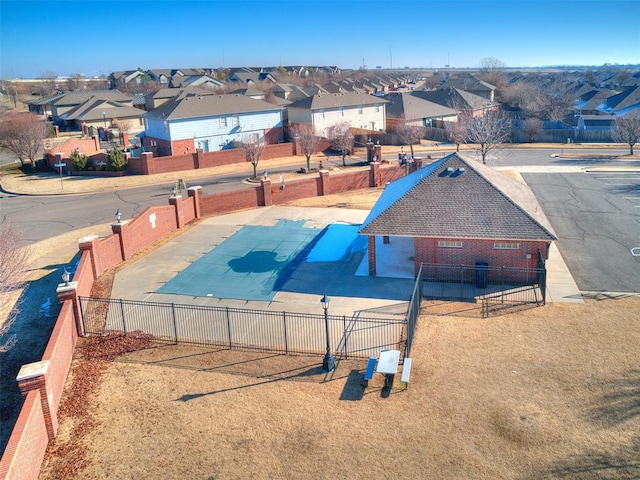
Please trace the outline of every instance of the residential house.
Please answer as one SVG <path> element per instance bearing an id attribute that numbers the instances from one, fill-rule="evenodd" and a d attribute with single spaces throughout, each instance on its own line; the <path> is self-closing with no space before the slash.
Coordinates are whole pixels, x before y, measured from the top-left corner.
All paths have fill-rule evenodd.
<path id="1" fill-rule="evenodd" d="M 462 76 L 448 78 L 441 86 L 441 88 L 457 88 L 484 98 L 491 102 L 495 102 L 495 92 L 496 88 L 495 86 L 483 81 L 472 75 L 467 74 Z"/>
<path id="2" fill-rule="evenodd" d="M 64 94 L 57 93 L 52 95 L 41 97 L 28 101 L 28 111 L 34 113 L 38 114 L 43 115 L 48 118 L 51 116 L 51 108 L 50 104 L 54 101 L 63 96 Z"/>
<path id="3" fill-rule="evenodd" d="M 199 87 L 220 91 L 226 88 L 226 84 L 223 82 L 213 77 L 206 75 L 185 75 L 183 76 L 176 76 L 171 79 L 169 85 L 170 88 Z"/>
<path id="4" fill-rule="evenodd" d="M 150 80 L 149 75 L 144 71 L 140 69 L 132 70 L 112 72 L 109 77 L 110 85 L 110 89 L 124 89 L 131 83 L 139 84 Z"/>
<path id="5" fill-rule="evenodd" d="M 142 131 L 142 123 L 141 118 L 145 111 L 130 105 L 124 105 L 115 101 L 105 99 L 98 97 L 91 97 L 83 103 L 63 113 L 59 118 L 68 130 L 81 131 L 91 136 L 97 133 L 100 134 L 101 139 L 107 139 L 105 133 L 108 129 L 120 127 L 126 125 L 129 132 L 134 133 Z"/>
<path id="6" fill-rule="evenodd" d="M 519 268 L 536 267 L 538 259 L 547 259 L 551 242 L 557 239 L 552 227 L 542 210 L 530 188 L 476 161 L 469 160 L 457 153 L 453 153 L 387 185 L 360 229 L 359 233 L 368 237 L 369 275 L 376 275 L 376 248 L 382 248 L 376 238 L 381 238 L 384 243 L 394 242 L 394 238 L 412 238 L 413 248 L 406 256 L 413 259 L 416 274 L 421 263 L 445 265 L 481 265 Z"/>
<path id="7" fill-rule="evenodd" d="M 152 93 L 145 95 L 145 110 L 150 111 L 158 107 L 172 98 L 182 94 L 211 95 L 220 94 L 207 88 L 196 87 L 190 86 L 191 87 L 179 88 L 162 88 Z"/>
<path id="8" fill-rule="evenodd" d="M 79 130 L 86 131 L 90 127 L 108 129 L 114 119 L 125 120 L 133 120 L 136 126 L 139 125 L 139 118 L 145 112 L 134 107 L 132 97 L 117 90 L 97 90 L 93 91 L 81 91 L 65 93 L 53 100 L 49 104 L 53 121 L 60 126 L 61 130 Z"/>
<path id="9" fill-rule="evenodd" d="M 205 151 L 217 151 L 233 147 L 235 142 L 243 141 L 248 138 L 264 139 L 267 144 L 280 143 L 283 139 L 283 130 L 282 109 L 278 106 L 243 95 L 197 95 L 185 93 L 171 99 L 162 105 L 144 115 L 145 132 L 142 140 L 145 148 L 155 147 L 159 155 L 164 156 L 191 153 L 198 149 Z"/>
<path id="10" fill-rule="evenodd" d="M 423 99 L 406 93 L 390 93 L 382 97 L 390 102 L 386 104 L 386 112 L 387 120 L 386 127 L 387 131 L 393 131 L 399 123 L 406 122 L 407 124 L 428 127 L 444 128 L 444 122 L 456 122 L 458 118 L 458 111 Z"/>
<path id="11" fill-rule="evenodd" d="M 316 134 L 320 136 L 326 136 L 329 127 L 340 122 L 348 122 L 352 128 L 359 128 L 369 130 L 384 130 L 386 123 L 385 105 L 387 100 L 360 93 L 348 92 L 333 94 L 318 94 L 302 99 L 291 104 L 287 107 L 289 124 L 302 123 L 308 123 L 314 125 Z"/>
<path id="12" fill-rule="evenodd" d="M 470 115 L 475 117 L 484 115 L 486 112 L 496 110 L 499 108 L 498 104 L 487 99 L 458 88 L 451 87 L 430 91 L 416 90 L 411 92 L 410 94 L 422 99 L 445 106 L 458 111 L 464 114 Z"/>

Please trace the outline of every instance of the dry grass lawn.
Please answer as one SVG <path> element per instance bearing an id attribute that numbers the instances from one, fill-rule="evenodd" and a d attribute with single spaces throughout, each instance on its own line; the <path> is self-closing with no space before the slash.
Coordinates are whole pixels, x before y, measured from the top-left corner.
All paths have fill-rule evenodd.
<path id="1" fill-rule="evenodd" d="M 554 304 L 481 320 L 468 304 L 425 303 L 414 345 L 411 384 L 406 390 L 397 378 L 389 398 L 381 398 L 382 378 L 374 378 L 365 391 L 362 376 L 367 360 L 340 360 L 336 372 L 327 376 L 320 370 L 321 358 L 252 353 L 182 346 L 154 346 L 124 355 L 107 363 L 94 392 L 87 396 L 90 420 L 69 416 L 62 418 L 59 435 L 42 468 L 41 479 L 359 479 L 382 478 L 415 479 L 640 479 L 640 297 L 602 297 L 579 304 Z M 369 208 L 377 197 L 347 196 L 325 198 L 323 205 Z M 76 357 L 70 387 L 83 359 Z"/>
<path id="2" fill-rule="evenodd" d="M 551 478 L 592 479 L 640 478 L 640 364 L 640 297 L 617 299 L 589 300 L 584 304 L 556 304 L 491 319 L 429 314 L 429 304 L 422 315 L 413 354 L 414 360 L 410 388 L 406 389 L 397 381 L 389 398 L 381 398 L 381 378 L 374 379 L 365 391 L 361 380 L 366 361 L 340 361 L 336 373 L 326 376 L 320 371 L 318 357 L 293 357 L 180 346 L 158 346 L 125 355 L 109 364 L 96 394 L 90 400 L 92 416 L 98 426 L 76 441 L 87 454 L 87 466 L 74 477 L 58 475 L 65 458 L 49 458 L 40 478 L 135 479 L 335 479 L 404 478 L 465 479 L 528 479 Z M 72 418 L 61 423 L 60 441 L 69 436 Z"/>

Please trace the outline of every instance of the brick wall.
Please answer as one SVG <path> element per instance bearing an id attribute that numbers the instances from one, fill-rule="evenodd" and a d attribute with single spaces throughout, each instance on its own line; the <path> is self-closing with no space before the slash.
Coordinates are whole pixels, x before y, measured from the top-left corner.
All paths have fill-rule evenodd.
<path id="1" fill-rule="evenodd" d="M 320 177 L 301 179 L 283 183 L 274 177 L 270 187 L 272 200 L 273 204 L 280 204 L 301 198 L 313 197 L 320 196 Z"/>
<path id="2" fill-rule="evenodd" d="M 40 468 L 48 442 L 48 438 L 42 408 L 41 395 L 39 390 L 33 390 L 27 394 L 15 426 L 10 437 L 0 463 L 0 479 L 13 480 L 38 480 Z"/>
<path id="3" fill-rule="evenodd" d="M 238 210 L 260 207 L 261 190 L 258 186 L 254 188 L 247 188 L 239 190 L 208 195 L 202 197 L 202 215 L 206 216 L 226 213 Z"/>
<path id="4" fill-rule="evenodd" d="M 416 273 L 421 263 L 428 263 L 457 265 L 461 264 L 475 266 L 476 262 L 486 262 L 491 267 L 500 267 L 533 268 L 537 267 L 538 253 L 540 251 L 546 261 L 547 249 L 547 242 L 539 241 L 520 241 L 520 248 L 516 250 L 510 250 L 494 249 L 494 240 L 445 238 L 416 238 L 414 242 Z M 462 248 L 445 248 L 437 246 L 439 240 L 456 241 L 462 241 Z M 527 259 L 526 255 L 530 254 L 531 258 Z"/>
<path id="5" fill-rule="evenodd" d="M 121 251 L 119 235 L 113 234 L 109 236 L 98 240 L 97 242 L 95 259 L 96 265 L 96 278 L 97 278 L 110 268 L 118 264 L 123 260 Z"/>
<path id="6" fill-rule="evenodd" d="M 47 372 L 46 379 L 47 389 L 50 395 L 52 410 L 52 417 L 57 417 L 57 410 L 62 397 L 64 386 L 70 367 L 77 339 L 77 334 L 72 302 L 66 300 L 63 305 L 42 358 L 50 361 L 50 366 Z"/>
<path id="7" fill-rule="evenodd" d="M 79 262 L 73 276 L 73 281 L 78 282 L 78 287 L 77 289 L 78 295 L 84 296 L 88 296 L 91 290 L 93 281 L 98 276 L 94 276 L 94 270 L 90 253 L 85 251 L 82 254 Z"/>
<path id="8" fill-rule="evenodd" d="M 149 207 L 129 223 L 118 225 L 121 232 L 123 253 L 124 259 L 128 259 L 137 252 L 145 248 L 176 228 L 175 208 L 172 206 L 159 206 L 157 207 Z"/>

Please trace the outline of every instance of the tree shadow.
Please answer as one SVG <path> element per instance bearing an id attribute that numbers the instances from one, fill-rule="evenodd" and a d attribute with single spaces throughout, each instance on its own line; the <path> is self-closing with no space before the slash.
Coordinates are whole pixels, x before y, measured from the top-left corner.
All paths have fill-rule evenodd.
<path id="1" fill-rule="evenodd" d="M 61 280 L 61 273 L 65 267 L 76 264 L 76 257 L 70 263 L 49 265 L 39 269 L 50 272 L 37 280 L 30 281 L 18 301 L 17 315 L 2 340 L 13 337 L 16 341 L 12 348 L 6 352 L 0 352 L 0 390 L 2 394 L 2 400 L 0 404 L 0 451 L 4 451 L 23 404 L 23 398 L 18 388 L 16 378 L 22 365 L 40 361 L 50 337 L 61 308 L 56 295 L 56 288 Z"/>
<path id="2" fill-rule="evenodd" d="M 628 444 L 620 443 L 608 449 L 604 452 L 588 451 L 582 454 L 573 456 L 552 466 L 542 477 L 547 478 L 567 478 L 583 480 L 624 479 L 640 479 L 640 435 L 631 436 Z M 587 417 L 593 422 L 605 429 L 611 429 L 640 417 L 640 370 L 632 370 L 628 374 L 605 383 L 601 388 L 601 393 L 596 399 L 593 407 L 586 412 Z M 541 478 L 540 474 L 530 478 Z"/>
<path id="3" fill-rule="evenodd" d="M 544 476 L 537 475 L 531 476 L 531 480 L 542 478 L 568 478 L 578 480 L 613 480 L 636 479 L 640 478 L 640 438 L 635 438 L 630 445 L 618 446 L 611 452 L 603 453 L 590 452 L 579 456 L 572 457 L 549 470 Z"/>
<path id="4" fill-rule="evenodd" d="M 620 378 L 614 379 L 604 384 L 598 404 L 590 410 L 589 415 L 591 420 L 606 427 L 612 427 L 630 420 L 636 417 L 640 417 L 640 369 L 632 371 Z"/>

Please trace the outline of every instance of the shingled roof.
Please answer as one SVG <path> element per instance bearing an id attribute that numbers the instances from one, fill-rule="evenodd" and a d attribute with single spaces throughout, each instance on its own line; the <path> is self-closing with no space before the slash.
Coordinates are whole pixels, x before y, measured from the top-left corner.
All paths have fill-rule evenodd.
<path id="1" fill-rule="evenodd" d="M 419 237 L 532 240 L 551 241 L 557 239 L 554 231 L 529 187 L 477 162 L 465 159 L 461 154 L 453 153 L 388 185 L 360 229 L 360 234 L 373 235 Z"/>
<path id="2" fill-rule="evenodd" d="M 341 107 L 353 107 L 361 105 L 386 104 L 386 100 L 363 93 L 349 92 L 344 92 L 340 93 L 320 93 L 304 99 L 297 101 L 289 106 L 293 108 L 303 108 L 312 110 L 336 108 Z"/>
<path id="3" fill-rule="evenodd" d="M 159 107 L 146 113 L 144 117 L 151 118 L 158 118 L 170 120 L 178 119 L 211 117 L 228 114 L 232 114 L 281 110 L 279 106 L 275 105 L 243 95 L 192 95 L 188 95 L 175 97 Z"/>

